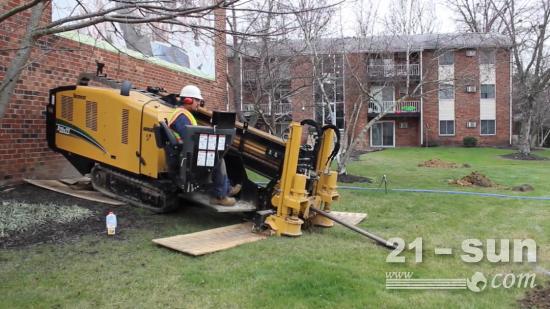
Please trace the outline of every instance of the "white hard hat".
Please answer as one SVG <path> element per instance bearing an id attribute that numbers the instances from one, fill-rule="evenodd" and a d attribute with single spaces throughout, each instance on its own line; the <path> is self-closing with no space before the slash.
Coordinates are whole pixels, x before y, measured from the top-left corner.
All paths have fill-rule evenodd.
<path id="1" fill-rule="evenodd" d="M 186 98 L 184 97 L 195 98 L 201 100 L 203 100 L 200 89 L 197 86 L 193 85 L 188 85 L 184 87 L 183 87 L 180 93 L 180 97 Z"/>

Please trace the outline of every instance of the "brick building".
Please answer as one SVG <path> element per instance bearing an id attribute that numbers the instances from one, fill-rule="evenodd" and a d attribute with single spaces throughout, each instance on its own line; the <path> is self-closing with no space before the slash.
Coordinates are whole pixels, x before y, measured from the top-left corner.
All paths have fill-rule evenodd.
<path id="1" fill-rule="evenodd" d="M 509 44 L 505 37 L 493 34 L 471 34 L 430 34 L 406 36 L 378 36 L 361 39 L 354 38 L 322 40 L 315 43 L 315 55 L 301 41 L 294 41 L 285 46 L 279 45 L 263 48 L 256 45 L 247 46 L 241 58 L 241 69 L 234 70 L 232 53 L 229 58 L 230 76 L 240 77 L 242 110 L 248 117 L 261 111 L 264 119 L 280 121 L 275 126 L 277 134 L 291 119 L 297 121 L 307 118 L 311 118 L 323 123 L 333 123 L 348 134 L 357 134 L 364 125 L 382 112 L 383 115 L 359 144 L 361 148 L 433 145 L 462 145 L 464 136 L 474 136 L 480 145 L 508 145 L 511 141 L 511 73 Z M 271 74 L 262 73 L 266 67 L 271 67 Z M 269 56 L 262 55 L 262 50 L 269 50 Z"/>
<path id="2" fill-rule="evenodd" d="M 30 64 L 24 69 L 4 116 L 0 121 L 0 185 L 19 181 L 23 178 L 44 177 L 52 178 L 75 172 L 62 156 L 51 151 L 46 144 L 45 109 L 48 100 L 48 90 L 56 87 L 75 84 L 79 74 L 83 72 L 96 72 L 96 60 L 105 64 L 104 73 L 116 80 L 129 80 L 135 87 L 160 86 L 171 92 L 178 93 L 182 86 L 189 83 L 196 84 L 202 89 L 208 108 L 226 110 L 226 76 L 225 35 L 219 34 L 214 37 L 214 74 L 208 78 L 200 77 L 195 74 L 176 69 L 145 58 L 134 58 L 125 53 L 85 42 L 69 39 L 65 36 L 54 35 L 41 38 L 37 47 L 33 50 Z M 15 15 L 0 23 L 0 79 L 4 78 L 8 66 L 14 57 L 31 13 L 27 11 Z M 215 19 L 214 24 L 217 29 L 225 29 L 225 13 L 222 9 L 214 12 Z M 12 0 L 0 3 L 0 13 L 8 11 L 12 8 L 28 1 Z M 50 22 L 52 17 L 51 2 L 47 2 L 49 6 L 42 16 L 43 22 Z"/>

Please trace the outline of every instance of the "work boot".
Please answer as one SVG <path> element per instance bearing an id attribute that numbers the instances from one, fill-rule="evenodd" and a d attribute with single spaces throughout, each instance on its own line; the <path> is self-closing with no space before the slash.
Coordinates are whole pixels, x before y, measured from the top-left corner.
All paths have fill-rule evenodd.
<path id="1" fill-rule="evenodd" d="M 232 197 L 236 195 L 241 191 L 242 187 L 242 185 L 241 184 L 237 184 L 234 186 L 232 186 L 228 194 L 229 197 Z"/>
<path id="2" fill-rule="evenodd" d="M 233 206 L 237 203 L 236 202 L 235 198 L 231 197 L 225 197 L 221 198 L 212 198 L 210 201 L 210 203 L 214 205 L 226 206 L 228 207 Z"/>

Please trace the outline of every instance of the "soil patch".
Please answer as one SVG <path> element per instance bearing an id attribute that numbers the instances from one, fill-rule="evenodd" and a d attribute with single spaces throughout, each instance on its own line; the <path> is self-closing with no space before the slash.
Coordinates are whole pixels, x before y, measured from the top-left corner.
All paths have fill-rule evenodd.
<path id="1" fill-rule="evenodd" d="M 528 184 L 521 184 L 523 185 L 516 186 L 512 188 L 513 191 L 524 192 L 529 192 L 534 190 L 534 187 Z"/>
<path id="2" fill-rule="evenodd" d="M 456 163 L 452 162 L 447 162 L 440 159 L 431 159 L 418 164 L 418 167 L 439 168 L 457 168 L 464 167 L 469 168 L 470 166 L 471 165 L 467 164 L 460 165 Z"/>
<path id="3" fill-rule="evenodd" d="M 343 175 L 338 175 L 338 182 L 345 183 L 372 183 L 372 179 L 367 177 L 354 175 L 350 174 L 345 174 Z"/>
<path id="4" fill-rule="evenodd" d="M 546 309 L 550 309 L 550 287 L 543 287 L 539 285 L 532 289 L 527 291 L 524 298 L 518 301 L 521 308 L 529 308 Z"/>
<path id="5" fill-rule="evenodd" d="M 110 210 L 114 211 L 118 218 L 117 234 L 113 238 L 120 239 L 124 239 L 124 232 L 130 229 L 152 226 L 154 222 L 155 215 L 148 211 L 134 208 L 130 206 L 114 206 L 87 200 L 77 198 L 40 188 L 29 184 L 24 184 L 13 187 L 5 188 L 0 189 L 0 201 L 14 201 L 22 203 L 35 204 L 50 204 L 71 206 L 73 205 L 87 209 L 92 213 L 87 219 L 73 221 L 69 223 L 61 223 L 49 222 L 45 224 L 34 225 L 20 232 L 14 233 L 10 233 L 9 237 L 0 237 L 0 248 L 5 248 L 18 247 L 49 242 L 64 242 L 69 239 L 77 239 L 81 236 L 86 235 L 97 235 L 105 233 L 105 217 Z"/>
<path id="6" fill-rule="evenodd" d="M 500 156 L 507 159 L 518 160 L 537 161 L 545 161 L 550 160 L 549 158 L 544 157 L 533 154 L 525 155 L 521 153 L 517 152 L 519 153 L 505 154 L 507 155 L 502 155 Z"/>
<path id="7" fill-rule="evenodd" d="M 461 178 L 449 181 L 450 184 L 454 184 L 462 186 L 471 186 L 490 187 L 494 187 L 498 185 L 495 183 L 489 178 L 485 175 L 476 171 L 474 171 L 468 175 Z"/>

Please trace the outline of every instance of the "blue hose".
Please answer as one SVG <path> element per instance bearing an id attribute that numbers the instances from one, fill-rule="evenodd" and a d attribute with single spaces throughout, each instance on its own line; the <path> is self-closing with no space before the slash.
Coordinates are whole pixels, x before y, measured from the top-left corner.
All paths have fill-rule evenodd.
<path id="1" fill-rule="evenodd" d="M 430 189 L 388 189 L 389 191 L 402 192 L 425 193 L 439 193 L 444 194 L 465 195 L 476 196 L 489 197 L 504 198 L 509 199 L 532 200 L 537 200 L 550 201 L 550 197 L 523 196 L 507 195 L 503 194 L 489 193 L 470 192 L 462 191 L 436 190 Z M 373 191 L 384 190 L 377 188 L 371 188 L 352 186 L 338 186 L 338 189 L 356 190 L 365 191 Z"/>
<path id="2" fill-rule="evenodd" d="M 463 195 L 501 198 L 508 199 L 531 200 L 546 201 L 550 201 L 550 197 L 540 196 L 520 196 L 490 193 L 471 192 L 463 191 L 436 190 L 431 189 L 388 189 L 388 191 L 402 192 L 423 193 L 438 193 L 442 194 Z M 365 191 L 382 191 L 385 189 L 377 188 L 372 188 L 353 186 L 340 186 L 339 184 L 338 189 L 352 190 Z M 260 185 L 265 185 L 265 182 L 255 182 Z"/>

